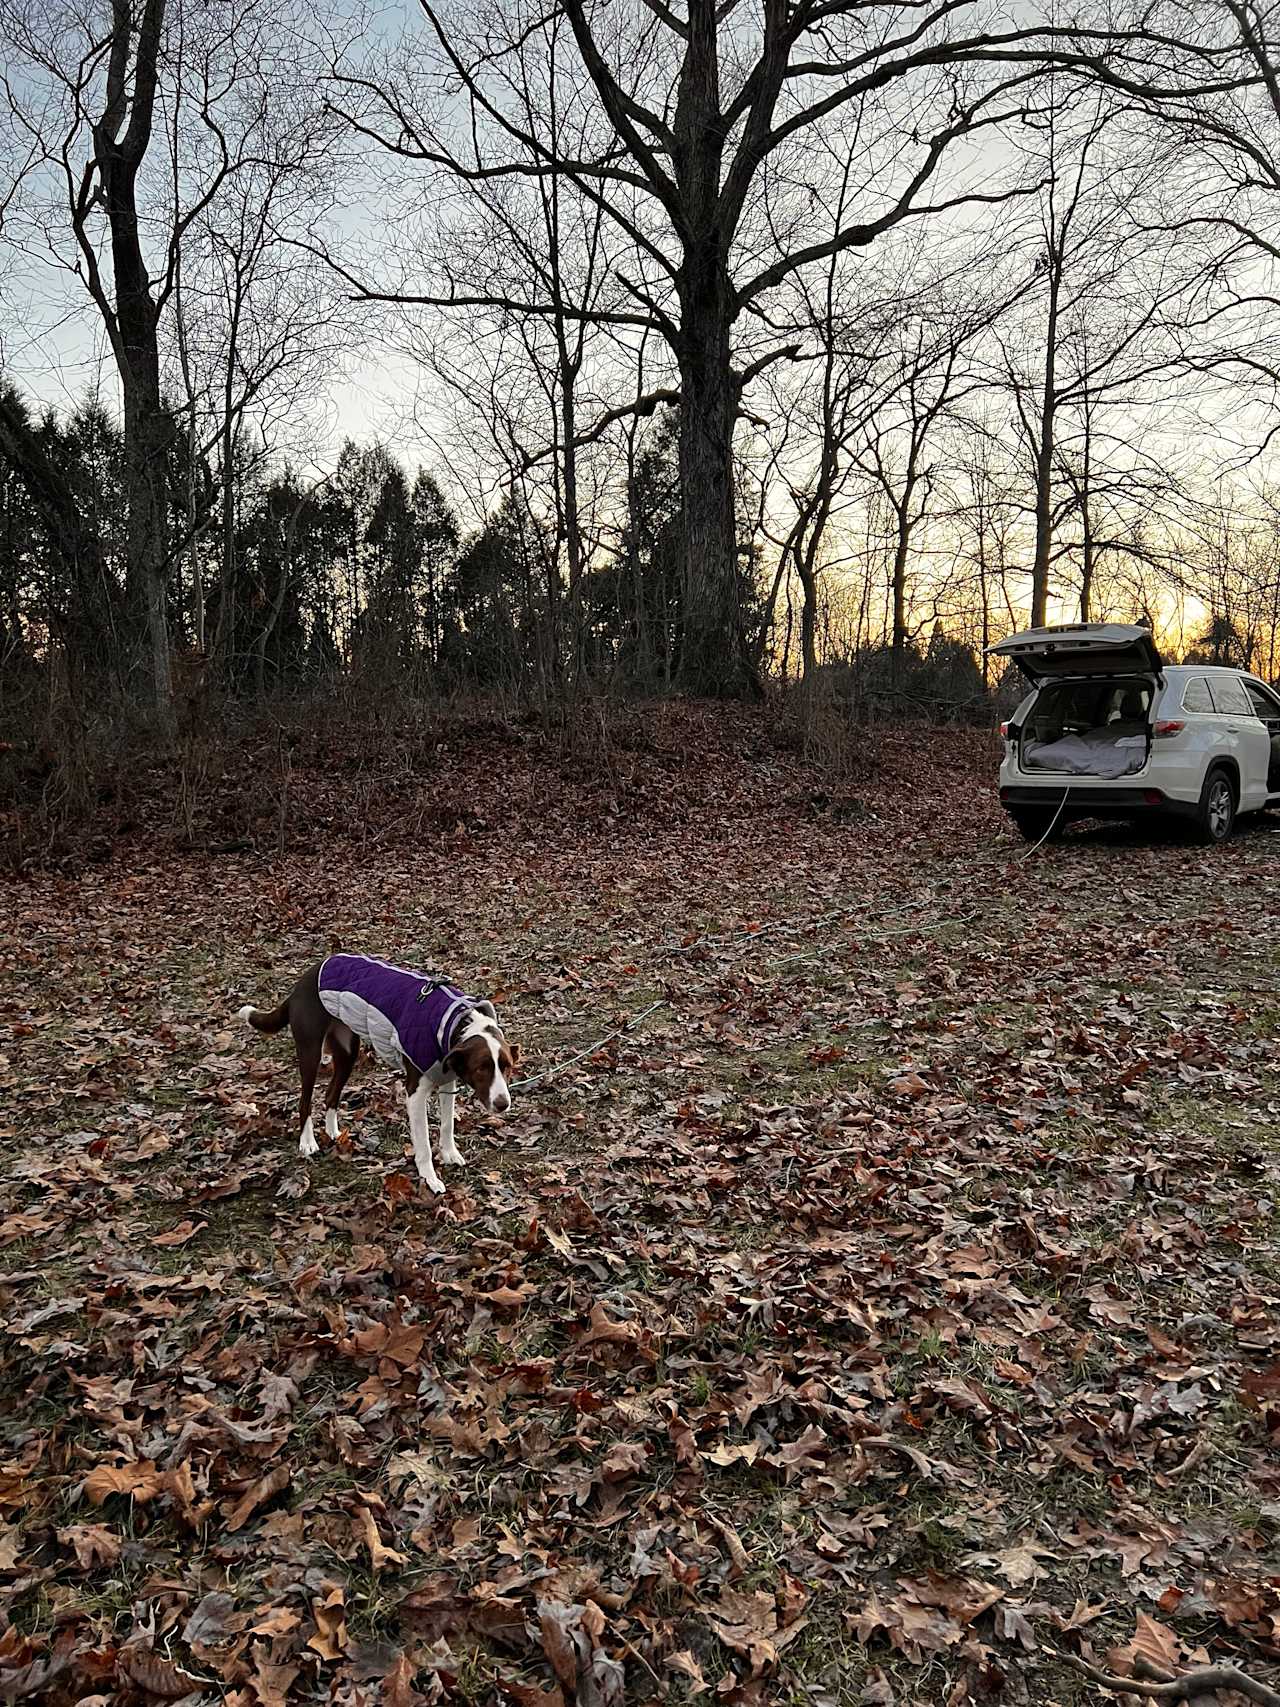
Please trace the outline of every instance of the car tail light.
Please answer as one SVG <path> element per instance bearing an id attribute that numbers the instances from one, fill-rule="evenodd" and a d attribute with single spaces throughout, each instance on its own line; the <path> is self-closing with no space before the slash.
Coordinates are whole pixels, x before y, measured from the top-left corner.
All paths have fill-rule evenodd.
<path id="1" fill-rule="evenodd" d="M 1007 740 L 1010 726 L 1009 721 L 1002 721 L 999 727 L 1000 737 Z"/>
<path id="2" fill-rule="evenodd" d="M 1185 723 L 1180 720 L 1159 720 L 1154 725 L 1154 734 L 1158 737 L 1169 737 L 1180 733 L 1185 727 Z"/>
<path id="3" fill-rule="evenodd" d="M 1165 797 L 1160 790 L 1152 789 L 1148 789 L 1143 791 L 1143 797 L 1144 803 L 1150 806 L 1157 806 L 1163 803 Z"/>

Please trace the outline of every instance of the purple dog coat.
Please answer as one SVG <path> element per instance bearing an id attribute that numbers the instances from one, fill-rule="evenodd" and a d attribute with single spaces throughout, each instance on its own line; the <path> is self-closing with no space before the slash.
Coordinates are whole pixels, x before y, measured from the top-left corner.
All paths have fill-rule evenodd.
<path id="1" fill-rule="evenodd" d="M 407 1060 L 422 1074 L 439 1080 L 441 1066 L 465 1017 L 479 1005 L 454 987 L 423 973 L 402 968 L 370 957 L 335 953 L 321 964 L 318 981 L 320 1000 L 326 1011 L 366 1042 L 384 1062 L 399 1071 Z"/>

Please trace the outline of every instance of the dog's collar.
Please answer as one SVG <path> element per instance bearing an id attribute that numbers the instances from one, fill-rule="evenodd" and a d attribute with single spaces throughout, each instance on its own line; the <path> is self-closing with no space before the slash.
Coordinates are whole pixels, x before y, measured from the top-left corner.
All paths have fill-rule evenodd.
<path id="1" fill-rule="evenodd" d="M 472 1016 L 479 1015 L 487 1022 L 489 1017 L 475 1000 L 459 993 L 456 999 L 445 1012 L 438 1029 L 437 1039 L 442 1062 L 452 1050 L 458 1034 Z"/>

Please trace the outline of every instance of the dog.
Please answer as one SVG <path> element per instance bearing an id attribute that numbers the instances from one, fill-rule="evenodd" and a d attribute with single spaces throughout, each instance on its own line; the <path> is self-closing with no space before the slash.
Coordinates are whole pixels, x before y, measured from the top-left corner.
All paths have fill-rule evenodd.
<path id="1" fill-rule="evenodd" d="M 432 1159 L 427 1105 L 434 1090 L 440 1102 L 440 1159 L 450 1166 L 464 1163 L 454 1139 L 454 1097 L 461 1080 L 491 1112 L 505 1115 L 511 1104 L 511 1082 L 519 1052 L 506 1041 L 492 1003 L 470 997 L 446 981 L 366 956 L 334 953 L 302 974 L 279 1006 L 268 1012 L 246 1004 L 237 1015 L 252 1030 L 273 1035 L 289 1025 L 295 1044 L 301 1081 L 299 1152 L 306 1157 L 319 1152 L 312 1121 L 312 1097 L 324 1050 L 331 1052 L 332 1074 L 325 1098 L 327 1136 L 338 1137 L 338 1106 L 362 1042 L 403 1077 L 413 1152 L 418 1173 L 433 1194 L 445 1190 Z"/>

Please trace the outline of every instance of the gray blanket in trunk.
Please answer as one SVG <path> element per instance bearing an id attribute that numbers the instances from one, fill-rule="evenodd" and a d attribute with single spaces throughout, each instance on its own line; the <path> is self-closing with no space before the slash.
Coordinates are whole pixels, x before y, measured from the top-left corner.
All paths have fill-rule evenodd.
<path id="1" fill-rule="evenodd" d="M 1144 766 L 1147 749 L 1147 734 L 1131 722 L 1111 725 L 1047 742 L 1025 739 L 1021 758 L 1025 767 L 1065 774 L 1113 779 L 1137 773 Z"/>

